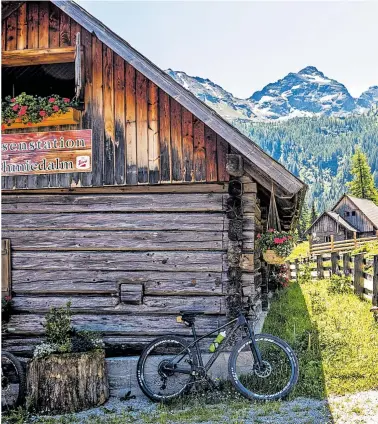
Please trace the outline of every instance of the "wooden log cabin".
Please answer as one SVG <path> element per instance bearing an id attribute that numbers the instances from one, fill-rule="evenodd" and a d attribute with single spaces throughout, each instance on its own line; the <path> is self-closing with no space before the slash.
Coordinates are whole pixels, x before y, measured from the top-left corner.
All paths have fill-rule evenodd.
<path id="1" fill-rule="evenodd" d="M 186 308 L 204 309 L 207 314 L 198 320 L 200 331 L 210 330 L 241 306 L 250 303 L 260 311 L 264 266 L 255 247 L 255 235 L 262 231 L 273 186 L 283 229 L 290 229 L 297 217 L 306 188 L 304 184 L 218 115 L 89 13 L 72 1 L 2 2 L 2 48 L 3 94 L 17 95 L 26 88 L 34 94 L 76 96 L 80 105 L 68 116 L 64 114 L 30 126 L 15 123 L 3 130 L 2 227 L 3 292 L 12 292 L 14 309 L 3 346 L 19 355 L 30 356 L 35 345 L 43 335 L 43 315 L 53 306 L 59 307 L 71 301 L 75 326 L 102 332 L 109 356 L 130 354 L 139 351 L 145 342 L 165 333 L 187 334 L 188 329 L 174 319 L 179 311 Z M 43 158 L 69 158 L 65 169 L 42 166 Z M 40 163 L 27 167 L 25 158 L 35 158 L 37 146 Z M 88 158 L 84 169 L 76 168 L 78 157 Z M 63 138 L 66 144 L 52 143 Z"/>

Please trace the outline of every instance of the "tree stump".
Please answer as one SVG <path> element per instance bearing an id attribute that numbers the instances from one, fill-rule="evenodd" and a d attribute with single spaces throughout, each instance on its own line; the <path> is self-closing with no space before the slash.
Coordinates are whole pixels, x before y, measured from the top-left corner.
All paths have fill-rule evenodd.
<path id="1" fill-rule="evenodd" d="M 93 352 L 58 354 L 53 354 L 43 358 L 35 358 L 29 363 L 27 377 L 28 406 L 33 410 L 40 413 L 69 413 L 76 412 L 103 404 L 109 398 L 109 391 L 105 365 L 105 354 L 103 350 L 91 351 Z"/>

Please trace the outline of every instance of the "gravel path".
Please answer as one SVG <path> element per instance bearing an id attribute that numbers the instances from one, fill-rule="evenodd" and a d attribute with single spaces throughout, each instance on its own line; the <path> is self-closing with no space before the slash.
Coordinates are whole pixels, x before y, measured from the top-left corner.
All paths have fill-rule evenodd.
<path id="1" fill-rule="evenodd" d="M 181 418 L 178 420 L 174 418 L 168 422 L 172 424 L 190 423 L 213 424 L 223 423 L 238 424 L 378 424 L 378 391 L 369 391 L 338 397 L 333 395 L 327 400 L 317 400 L 305 398 L 298 398 L 292 401 L 288 401 L 260 404 L 254 404 L 250 407 L 241 409 L 229 408 L 228 404 L 210 405 L 204 408 L 215 411 L 208 414 L 213 418 L 207 420 L 202 417 L 197 421 L 188 408 L 186 412 L 185 419 Z M 93 409 L 70 416 L 75 423 L 85 424 L 92 421 L 94 417 L 102 418 L 105 423 L 113 417 L 128 413 L 128 417 L 132 417 L 135 424 L 160 422 L 159 417 L 160 413 L 159 406 L 144 399 L 135 399 L 123 401 L 112 397 L 103 407 Z M 176 414 L 179 410 L 174 409 L 171 413 Z"/>

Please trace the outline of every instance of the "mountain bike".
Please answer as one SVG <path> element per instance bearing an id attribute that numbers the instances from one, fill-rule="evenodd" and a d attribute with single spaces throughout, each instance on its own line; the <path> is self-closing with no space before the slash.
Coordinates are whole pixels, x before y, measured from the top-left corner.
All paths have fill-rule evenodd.
<path id="1" fill-rule="evenodd" d="M 3 350 L 1 353 L 1 399 L 2 411 L 6 411 L 16 407 L 22 404 L 25 398 L 26 388 L 26 384 L 25 373 L 19 360 L 12 354 Z"/>
<path id="2" fill-rule="evenodd" d="M 211 382 L 208 372 L 220 354 L 232 345 L 228 363 L 228 376 L 235 389 L 242 395 L 251 400 L 276 400 L 284 398 L 291 392 L 298 380 L 299 368 L 297 357 L 289 345 L 284 341 L 270 334 L 255 334 L 247 312 L 240 312 L 236 318 L 219 327 L 215 330 L 197 338 L 195 326 L 196 316 L 203 315 L 205 311 L 191 310 L 181 311 L 177 320 L 192 328 L 193 341 L 189 342 L 184 338 L 171 335 L 160 337 L 151 342 L 142 352 L 137 365 L 137 379 L 140 387 L 144 394 L 152 400 L 163 402 L 179 396 L 189 391 L 193 384 L 199 381 L 207 380 Z M 223 340 L 205 364 L 199 346 L 199 342 L 211 335 L 230 327 Z"/>

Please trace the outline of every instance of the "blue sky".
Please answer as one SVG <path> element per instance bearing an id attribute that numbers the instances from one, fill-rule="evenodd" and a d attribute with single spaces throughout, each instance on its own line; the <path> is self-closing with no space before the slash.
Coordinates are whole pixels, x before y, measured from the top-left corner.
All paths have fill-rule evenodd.
<path id="1" fill-rule="evenodd" d="M 163 69 L 170 68 L 210 79 L 238 97 L 246 98 L 269 82 L 273 82 L 291 72 L 296 72 L 308 65 L 315 66 L 326 75 L 346 85 L 353 96 L 358 96 L 371 85 L 378 85 L 378 44 L 377 40 L 378 2 L 358 2 L 261 1 L 240 2 L 236 1 L 165 1 L 107 1 L 75 0 L 81 5 L 126 40 L 135 48 Z"/>

